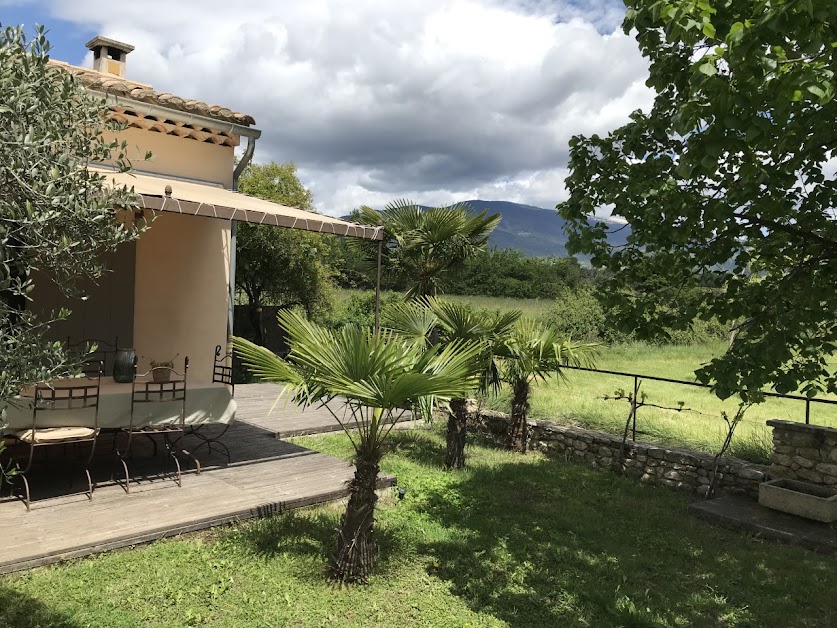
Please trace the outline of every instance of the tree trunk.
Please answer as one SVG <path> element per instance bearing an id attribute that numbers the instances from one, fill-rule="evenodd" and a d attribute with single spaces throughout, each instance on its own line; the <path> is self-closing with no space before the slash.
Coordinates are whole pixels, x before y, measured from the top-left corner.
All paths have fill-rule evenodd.
<path id="1" fill-rule="evenodd" d="M 470 400 L 462 398 L 450 399 L 451 412 L 448 418 L 446 439 L 447 443 L 445 466 L 449 469 L 461 469 L 465 467 L 465 448 L 467 429 L 467 424 L 470 412 Z"/>
<path id="2" fill-rule="evenodd" d="M 380 454 L 363 455 L 359 453 L 355 462 L 356 469 L 354 477 L 350 484 L 350 498 L 342 519 L 337 541 L 337 547 L 332 566 L 335 578 L 341 582 L 352 583 L 366 583 L 374 565 L 375 547 L 373 534 L 374 530 L 374 513 L 377 496 L 375 492 L 379 468 Z"/>
<path id="3" fill-rule="evenodd" d="M 529 406 L 528 401 L 530 385 L 528 380 L 524 379 L 514 383 L 511 404 L 511 424 L 508 436 L 508 448 L 515 452 L 526 453 L 528 446 L 528 430 L 527 419 Z"/>

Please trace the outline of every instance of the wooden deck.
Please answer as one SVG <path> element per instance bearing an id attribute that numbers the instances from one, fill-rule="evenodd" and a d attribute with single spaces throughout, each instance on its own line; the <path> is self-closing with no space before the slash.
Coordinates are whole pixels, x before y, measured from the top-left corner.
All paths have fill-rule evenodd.
<path id="1" fill-rule="evenodd" d="M 327 408 L 311 408 L 303 410 L 282 398 L 277 404 L 282 388 L 275 384 L 259 384 L 237 385 L 235 389 L 235 397 L 238 404 L 237 419 L 274 432 L 278 438 L 286 438 L 292 436 L 309 435 L 343 430 Z M 411 422 L 412 418 L 408 412 L 400 423 Z"/>
<path id="2" fill-rule="evenodd" d="M 340 429 L 327 410 L 267 413 L 275 398 L 275 390 L 260 385 L 236 387 L 240 419 L 234 422 L 222 439 L 231 452 L 231 462 L 216 452 L 209 456 L 205 446 L 196 452 L 204 467 L 200 476 L 190 467 L 183 477 L 182 487 L 177 487 L 170 473 L 160 474 L 163 456 L 152 457 L 149 443 L 136 455 L 136 474 L 144 477 L 132 485 L 129 495 L 112 478 L 117 462 L 105 439 L 97 448 L 94 477 L 97 483 L 93 500 L 72 491 L 82 490 L 80 481 L 71 489 L 66 483 L 63 460 L 46 460 L 40 473 L 33 476 L 33 504 L 29 513 L 21 501 L 7 498 L 0 502 L 0 535 L 4 540 L 4 551 L 0 560 L 0 574 L 137 544 L 244 519 L 264 516 L 345 497 L 353 469 L 351 464 L 278 439 L 275 434 L 310 433 Z M 379 489 L 395 485 L 394 476 L 379 477 Z M 75 468 L 75 477 L 80 480 L 84 473 Z"/>

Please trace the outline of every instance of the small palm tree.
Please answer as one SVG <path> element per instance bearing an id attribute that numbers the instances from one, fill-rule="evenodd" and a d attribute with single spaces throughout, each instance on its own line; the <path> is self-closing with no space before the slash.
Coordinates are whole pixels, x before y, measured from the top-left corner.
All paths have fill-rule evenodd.
<path id="1" fill-rule="evenodd" d="M 355 450 L 355 475 L 349 486 L 350 497 L 340 528 L 332 564 L 335 577 L 342 582 L 365 582 L 373 568 L 375 551 L 374 536 L 375 489 L 386 438 L 399 418 L 412 405 L 428 410 L 434 399 L 447 399 L 460 396 L 474 386 L 472 363 L 481 352 L 478 344 L 461 342 L 428 349 L 424 343 L 386 331 L 379 334 L 354 326 L 347 326 L 336 332 L 314 324 L 295 312 L 279 314 L 279 323 L 288 335 L 290 351 L 285 360 L 265 349 L 241 338 L 232 339 L 238 355 L 255 376 L 267 381 L 283 382 L 294 401 L 304 406 L 319 405 L 328 409 L 347 433 Z M 344 399 L 343 414 L 333 411 L 330 402 L 338 398 Z"/>
<path id="2" fill-rule="evenodd" d="M 479 342 L 483 349 L 475 366 L 477 370 L 478 382 L 477 393 L 481 396 L 498 392 L 501 385 L 500 370 L 498 362 L 498 350 L 523 313 L 517 310 L 487 314 L 477 313 L 473 308 L 461 303 L 455 303 L 438 299 L 432 299 L 427 302 L 437 318 L 441 341 L 445 344 L 464 341 Z M 469 400 L 464 398 L 452 398 L 450 402 L 450 408 L 446 436 L 446 455 L 445 464 L 447 468 L 460 469 L 465 468 L 465 447 L 469 414 Z"/>
<path id="3" fill-rule="evenodd" d="M 488 216 L 487 211 L 474 212 L 471 207 L 463 203 L 437 208 L 424 208 L 414 202 L 406 200 L 396 200 L 380 211 L 364 206 L 357 209 L 352 218 L 364 224 L 382 225 L 384 234 L 384 262 L 390 275 L 399 277 L 408 285 L 407 297 L 434 296 L 443 285 L 449 274 L 458 264 L 486 248 L 489 235 L 500 222 L 501 215 L 497 213 Z M 357 241 L 357 246 L 367 246 L 361 241 Z M 369 248 L 369 261 L 374 261 Z"/>
<path id="4" fill-rule="evenodd" d="M 502 380 L 511 388 L 511 424 L 508 435 L 508 445 L 510 449 L 523 453 L 528 450 L 528 420 L 529 402 L 532 383 L 538 380 L 544 381 L 554 373 L 563 378 L 562 367 L 566 365 L 576 366 L 591 365 L 597 345 L 590 343 L 574 343 L 560 335 L 556 330 L 527 319 L 521 319 L 497 348 L 498 355 L 502 357 Z"/>
<path id="5" fill-rule="evenodd" d="M 482 396 L 499 390 L 501 384 L 499 367 L 497 359 L 497 348 L 511 331 L 521 315 L 521 311 L 487 314 L 479 313 L 466 304 L 456 303 L 433 297 L 424 297 L 414 301 L 403 302 L 389 308 L 384 317 L 384 326 L 403 336 L 432 345 L 440 342 L 443 346 L 464 341 L 479 344 L 482 348 L 479 357 L 473 364 L 477 385 L 471 392 Z M 469 399 L 465 397 L 450 398 L 447 427 L 445 466 L 450 469 L 462 469 L 465 465 L 465 447 L 469 414 Z"/>

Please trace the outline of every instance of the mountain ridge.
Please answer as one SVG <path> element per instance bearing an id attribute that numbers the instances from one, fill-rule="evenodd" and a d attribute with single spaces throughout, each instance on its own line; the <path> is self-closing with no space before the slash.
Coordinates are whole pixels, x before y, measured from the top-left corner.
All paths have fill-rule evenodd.
<path id="1" fill-rule="evenodd" d="M 529 257 L 540 257 L 552 255 L 562 257 L 570 255 L 566 249 L 568 238 L 565 232 L 566 223 L 557 213 L 555 209 L 549 209 L 506 201 L 490 201 L 475 199 L 464 202 L 474 210 L 480 212 L 487 209 L 489 213 L 500 213 L 503 219 L 489 238 L 489 246 L 496 248 L 516 248 Z M 595 217 L 593 220 L 607 223 L 613 227 L 609 229 L 608 240 L 613 244 L 623 244 L 630 233 L 630 229 L 615 221 Z M 586 259 L 584 255 L 576 255 L 581 259 Z"/>

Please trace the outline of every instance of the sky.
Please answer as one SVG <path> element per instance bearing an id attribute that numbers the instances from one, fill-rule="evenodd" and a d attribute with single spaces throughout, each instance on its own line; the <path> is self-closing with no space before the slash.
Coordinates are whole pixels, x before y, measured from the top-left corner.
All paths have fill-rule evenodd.
<path id="1" fill-rule="evenodd" d="M 273 0 L 0 0 L 0 24 L 46 25 L 55 59 L 90 66 L 93 60 L 83 44 L 98 34 L 135 45 L 127 60 L 127 77 L 181 96 L 218 104 L 252 115 L 263 134 L 256 146 L 255 162 L 295 162 L 320 211 L 339 216 L 362 204 L 380 207 L 395 199 L 405 198 L 432 206 L 470 199 L 503 200 L 550 208 L 565 199 L 569 139 L 577 134 L 605 133 L 624 124 L 633 110 L 650 108 L 653 92 L 644 85 L 649 71 L 634 39 L 620 30 L 624 7 L 621 0 Z"/>

